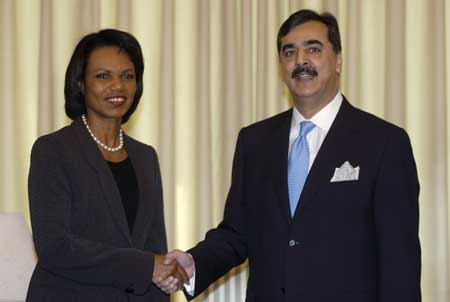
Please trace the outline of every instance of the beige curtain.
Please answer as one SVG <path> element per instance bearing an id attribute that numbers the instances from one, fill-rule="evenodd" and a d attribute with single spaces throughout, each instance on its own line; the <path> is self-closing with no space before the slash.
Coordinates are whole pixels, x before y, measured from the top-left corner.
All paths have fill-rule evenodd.
<path id="1" fill-rule="evenodd" d="M 143 48 L 146 66 L 143 99 L 138 110 L 126 126 L 126 131 L 138 139 L 155 147 L 159 154 L 164 185 L 166 222 L 170 248 L 187 249 L 203 238 L 205 232 L 221 220 L 224 202 L 230 181 L 231 163 L 238 130 L 243 126 L 279 112 L 290 106 L 288 94 L 278 75 L 276 36 L 280 24 L 293 11 L 302 8 L 330 11 L 338 17 L 342 34 L 344 65 L 341 89 L 353 104 L 406 128 L 412 139 L 421 185 L 421 221 L 423 302 L 446 302 L 450 300 L 449 285 L 450 263 L 450 195 L 448 190 L 450 183 L 450 125 L 450 2 L 444 0 L 157 0 L 0 0 L 0 92 L 1 108 L 0 130 L 2 141 L 0 152 L 0 212 L 22 212 L 28 218 L 27 181 L 30 149 L 37 136 L 56 130 L 69 122 L 63 111 L 64 72 L 76 42 L 85 34 L 102 28 L 113 27 L 129 31 L 137 37 Z M 198 300 L 229 302 L 244 301 L 247 272 L 244 265 L 215 285 L 210 292 Z M 172 301 L 185 301 L 181 295 L 175 295 Z"/>

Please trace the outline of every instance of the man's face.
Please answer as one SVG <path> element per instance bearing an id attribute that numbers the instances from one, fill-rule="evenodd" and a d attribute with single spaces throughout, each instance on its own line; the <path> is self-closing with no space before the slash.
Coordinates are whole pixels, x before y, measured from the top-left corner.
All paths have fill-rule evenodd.
<path id="1" fill-rule="evenodd" d="M 310 21 L 293 28 L 286 36 L 281 39 L 280 63 L 283 79 L 292 94 L 295 104 L 297 108 L 305 108 L 305 106 L 311 106 L 319 110 L 325 106 L 331 101 L 338 91 L 339 87 L 339 75 L 341 68 L 341 55 L 334 52 L 332 45 L 328 39 L 328 30 L 325 24 L 315 21 Z"/>

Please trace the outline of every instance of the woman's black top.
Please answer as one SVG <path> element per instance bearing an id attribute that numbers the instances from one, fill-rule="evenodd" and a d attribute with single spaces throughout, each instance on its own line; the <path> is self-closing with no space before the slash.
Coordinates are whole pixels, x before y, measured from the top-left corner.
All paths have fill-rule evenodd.
<path id="1" fill-rule="evenodd" d="M 131 161 L 128 156 L 126 159 L 120 162 L 113 162 L 107 161 L 111 170 L 113 174 L 120 193 L 123 206 L 129 227 L 130 233 L 132 233 L 138 205 L 139 199 L 139 193 L 137 181 L 134 169 L 132 165 Z"/>

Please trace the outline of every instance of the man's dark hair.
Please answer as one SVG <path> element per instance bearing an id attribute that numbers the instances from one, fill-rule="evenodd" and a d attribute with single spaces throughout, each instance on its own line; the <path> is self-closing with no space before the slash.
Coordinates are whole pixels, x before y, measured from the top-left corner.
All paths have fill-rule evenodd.
<path id="1" fill-rule="evenodd" d="M 127 122 L 132 113 L 136 110 L 143 91 L 143 79 L 144 63 L 141 48 L 137 40 L 129 33 L 113 29 L 105 29 L 98 32 L 89 34 L 83 37 L 77 45 L 71 58 L 66 71 L 64 92 L 65 96 L 65 111 L 67 116 L 73 120 L 86 113 L 85 98 L 81 90 L 80 84 L 83 80 L 85 76 L 85 71 L 90 54 L 96 49 L 102 47 L 118 47 L 119 51 L 123 51 L 127 54 L 134 66 L 136 78 L 136 92 L 131 106 L 122 119 L 122 123 Z"/>
<path id="2" fill-rule="evenodd" d="M 277 38 L 277 44 L 278 52 L 280 55 L 281 47 L 281 43 L 282 38 L 286 36 L 293 28 L 304 23 L 312 21 L 317 21 L 322 23 L 327 26 L 328 32 L 328 38 L 332 45 L 333 49 L 336 54 L 340 54 L 342 50 L 341 46 L 341 42 L 338 24 L 336 19 L 331 13 L 327 13 L 319 14 L 313 10 L 300 10 L 290 15 L 288 19 L 282 24 L 279 30 Z"/>

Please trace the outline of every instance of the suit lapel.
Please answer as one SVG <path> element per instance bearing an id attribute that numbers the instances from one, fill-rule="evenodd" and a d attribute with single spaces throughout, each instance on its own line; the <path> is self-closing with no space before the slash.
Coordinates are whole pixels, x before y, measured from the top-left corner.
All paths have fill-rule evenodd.
<path id="1" fill-rule="evenodd" d="M 329 182 L 332 176 L 338 160 L 343 157 L 342 152 L 345 152 L 346 142 L 351 141 L 353 132 L 357 130 L 352 123 L 352 114 L 354 109 L 345 98 L 344 99 L 336 117 L 325 139 L 322 144 L 308 175 L 304 188 L 300 197 L 299 203 L 300 207 L 297 207 L 294 217 L 294 220 L 298 220 L 298 218 L 301 214 L 303 209 L 313 206 L 314 201 L 314 197 L 318 190 Z"/>
<path id="2" fill-rule="evenodd" d="M 275 130 L 273 137 L 274 140 L 272 145 L 274 149 L 272 152 L 274 153 L 273 170 L 273 182 L 275 187 L 275 191 L 278 198 L 278 205 L 285 222 L 290 223 L 291 217 L 289 205 L 289 201 L 287 179 L 287 165 L 289 142 L 290 130 L 292 114 L 292 109 L 291 109 L 281 114 L 280 120 L 280 124 Z"/>
<path id="3" fill-rule="evenodd" d="M 127 152 L 133 166 L 138 184 L 139 192 L 138 208 L 137 209 L 135 221 L 132 234 L 132 239 L 134 246 L 139 247 L 145 243 L 141 242 L 139 236 L 143 234 L 143 231 L 151 221 L 149 219 L 151 212 L 151 204 L 148 199 L 156 195 L 149 192 L 152 191 L 154 180 L 149 178 L 152 167 L 146 165 L 145 161 L 143 160 L 135 142 L 125 135 L 125 144 L 127 147 Z"/>
<path id="4" fill-rule="evenodd" d="M 117 186 L 113 175 L 108 165 L 102 156 L 96 145 L 85 128 L 80 119 L 78 119 L 71 124 L 74 128 L 75 136 L 79 143 L 81 150 L 87 161 L 97 173 L 100 185 L 114 220 L 119 230 L 129 243 L 131 246 L 131 237 L 121 199 L 119 190 Z"/>

